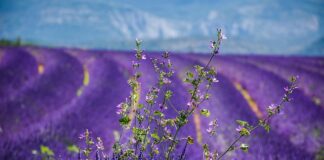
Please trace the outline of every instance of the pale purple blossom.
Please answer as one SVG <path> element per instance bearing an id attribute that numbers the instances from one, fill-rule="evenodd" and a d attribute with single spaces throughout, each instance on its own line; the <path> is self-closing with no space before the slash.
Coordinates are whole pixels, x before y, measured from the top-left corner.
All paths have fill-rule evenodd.
<path id="1" fill-rule="evenodd" d="M 164 127 L 164 131 L 168 134 L 171 134 L 171 130 L 167 127 Z"/>
<path id="2" fill-rule="evenodd" d="M 271 111 L 275 110 L 277 106 L 273 104 L 272 103 L 269 107 L 268 105 L 268 110 L 272 110 Z"/>
<path id="3" fill-rule="evenodd" d="M 209 128 L 205 130 L 209 133 L 210 133 L 214 130 L 210 127 Z"/>
<path id="4" fill-rule="evenodd" d="M 169 79 L 164 77 L 162 81 L 163 81 L 164 84 L 170 84 L 171 82 L 171 80 Z"/>
<path id="5" fill-rule="evenodd" d="M 141 58 L 143 59 L 141 60 L 145 60 L 146 59 L 146 55 L 143 54 Z"/>
<path id="6" fill-rule="evenodd" d="M 102 141 L 100 137 L 97 137 L 97 141 L 98 141 L 96 144 L 97 149 L 100 150 L 104 150 L 104 146 Z"/>
<path id="7" fill-rule="evenodd" d="M 85 138 L 85 134 L 80 134 L 79 137 L 79 139 L 84 139 Z"/>
<path id="8" fill-rule="evenodd" d="M 236 131 L 241 132 L 243 128 L 242 126 L 238 126 L 236 129 Z"/>
<path id="9" fill-rule="evenodd" d="M 137 142 L 135 138 L 133 138 L 135 137 L 131 138 L 131 142 L 134 144 Z"/>
<path id="10" fill-rule="evenodd" d="M 122 113 L 122 109 L 118 109 L 116 112 L 116 114 L 120 115 Z"/>

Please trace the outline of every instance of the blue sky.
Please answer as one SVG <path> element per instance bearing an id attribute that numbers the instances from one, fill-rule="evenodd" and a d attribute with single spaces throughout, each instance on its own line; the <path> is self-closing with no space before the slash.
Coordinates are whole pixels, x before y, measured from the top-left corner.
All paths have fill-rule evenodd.
<path id="1" fill-rule="evenodd" d="M 130 50 L 134 48 L 134 38 L 141 38 L 144 42 L 144 47 L 148 50 L 163 50 L 185 52 L 208 52 L 209 41 L 215 38 L 217 28 L 222 28 L 228 38 L 224 43 L 222 50 L 226 53 L 245 54 L 283 54 L 324 55 L 324 49 L 324 18 L 324 2 L 320 0 L 244 0 L 174 0 L 170 1 L 162 0 L 73 0 L 25 0 L 21 1 L 1 0 L 0 5 L 0 38 L 14 39 L 19 36 L 24 41 L 32 43 L 50 46 L 58 46 L 88 48 L 98 48 Z"/>

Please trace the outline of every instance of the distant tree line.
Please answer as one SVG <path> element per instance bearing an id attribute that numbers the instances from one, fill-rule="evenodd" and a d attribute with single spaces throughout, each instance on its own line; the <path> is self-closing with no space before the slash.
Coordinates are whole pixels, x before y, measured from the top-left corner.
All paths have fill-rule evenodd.
<path id="1" fill-rule="evenodd" d="M 0 40 L 0 46 L 21 46 L 21 39 L 22 38 L 18 37 L 14 40 L 10 40 L 2 38 Z"/>

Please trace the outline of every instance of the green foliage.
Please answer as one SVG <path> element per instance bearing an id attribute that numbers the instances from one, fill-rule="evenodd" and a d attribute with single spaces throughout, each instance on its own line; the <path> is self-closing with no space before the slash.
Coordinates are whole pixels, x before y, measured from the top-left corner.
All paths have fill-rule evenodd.
<path id="1" fill-rule="evenodd" d="M 246 144 L 242 143 L 240 146 L 240 149 L 245 152 L 248 152 L 249 146 Z"/>
<path id="2" fill-rule="evenodd" d="M 160 140 L 160 138 L 157 133 L 153 133 L 152 132 L 151 137 L 156 140 Z"/>
<path id="3" fill-rule="evenodd" d="M 121 135 L 116 135 L 115 142 L 113 146 L 113 152 L 116 159 L 154 159 L 154 156 L 160 154 L 159 145 L 164 152 L 165 159 L 169 160 L 180 155 L 179 153 L 174 153 L 177 149 L 175 148 L 180 148 L 183 141 L 186 141 L 185 145 L 179 159 L 183 159 L 188 144 L 193 144 L 194 140 L 191 136 L 185 137 L 179 137 L 180 130 L 187 124 L 192 115 L 200 106 L 204 101 L 210 99 L 210 95 L 208 92 L 213 83 L 218 82 L 215 69 L 209 66 L 214 56 L 219 53 L 219 49 L 222 39 L 226 38 L 218 29 L 217 41 L 211 41 L 212 53 L 207 65 L 203 66 L 199 65 L 195 65 L 192 71 L 188 71 L 184 80 L 187 84 L 190 97 L 188 100 L 187 109 L 177 110 L 181 107 L 172 105 L 170 100 L 173 94 L 172 90 L 170 90 L 171 76 L 173 75 L 172 64 L 167 51 L 162 54 L 163 59 L 159 59 L 155 58 L 151 59 L 153 64 L 154 70 L 158 79 L 144 96 L 146 103 L 140 105 L 139 101 L 141 93 L 140 89 L 141 84 L 139 79 L 142 75 L 139 69 L 141 60 L 147 59 L 141 48 L 142 41 L 136 39 L 136 52 L 135 56 L 136 60 L 132 64 L 134 73 L 128 81 L 131 88 L 130 96 L 124 102 L 117 106 L 118 109 L 117 114 L 121 115 L 119 122 L 123 129 L 122 133 L 132 127 L 132 134 L 129 139 L 128 143 L 122 144 L 120 142 Z M 269 106 L 267 117 L 259 122 L 256 126 L 250 125 L 247 121 L 237 120 L 238 127 L 237 130 L 240 136 L 219 156 L 217 151 L 211 152 L 207 144 L 203 144 L 203 154 L 205 159 L 219 160 L 227 153 L 234 150 L 238 147 L 244 152 L 248 152 L 249 146 L 243 143 L 237 146 L 237 142 L 242 138 L 250 135 L 253 130 L 261 126 L 268 132 L 270 131 L 270 126 L 268 123 L 272 116 L 280 112 L 282 102 L 290 101 L 289 96 L 296 87 L 295 84 L 297 77 L 291 77 L 292 85 L 285 90 L 286 92 L 279 106 Z M 86 145 L 86 149 L 81 150 L 88 160 L 90 154 L 95 143 L 89 135 L 88 129 L 85 133 Z M 207 133 L 211 136 L 216 136 L 217 121 L 213 120 L 208 125 Z M 175 111 L 176 116 L 166 118 L 165 111 L 170 107 Z M 200 114 L 206 117 L 210 117 L 211 113 L 208 109 L 200 109 Z M 96 156 L 99 150 L 103 150 L 102 142 L 99 137 L 95 146 L 97 147 Z M 70 146 L 66 149 L 70 151 L 75 152 L 79 150 L 76 146 Z M 128 116 L 130 112 L 135 113 L 135 120 L 131 124 L 131 118 Z"/>
<path id="4" fill-rule="evenodd" d="M 248 122 L 240 120 L 236 120 L 236 121 L 239 125 L 243 127 L 248 126 Z"/>
<path id="5" fill-rule="evenodd" d="M 49 147 L 42 145 L 40 147 L 40 152 L 42 155 L 53 156 L 54 156 L 54 153 Z"/>
<path id="6" fill-rule="evenodd" d="M 19 36 L 16 40 L 1 39 L 0 40 L 0 46 L 21 46 L 21 40 Z"/>
<path id="7" fill-rule="evenodd" d="M 190 136 L 188 136 L 187 139 L 187 143 L 189 144 L 193 144 L 194 143 L 194 139 Z"/>
<path id="8" fill-rule="evenodd" d="M 123 126 L 128 126 L 130 123 L 131 119 L 126 115 L 122 116 L 119 120 L 120 124 Z"/>
<path id="9" fill-rule="evenodd" d="M 170 99 L 173 93 L 171 90 L 167 90 L 165 94 L 165 99 L 168 100 Z"/>
<path id="10" fill-rule="evenodd" d="M 241 136 L 249 136 L 250 135 L 250 131 L 247 129 L 243 127 L 242 129 L 241 127 L 241 130 L 239 132 Z"/>
<path id="11" fill-rule="evenodd" d="M 208 117 L 210 116 L 210 111 L 207 109 L 204 109 L 200 110 L 200 112 L 203 116 Z"/>
<path id="12" fill-rule="evenodd" d="M 68 145 L 70 146 L 66 146 L 68 147 L 66 148 L 68 152 L 74 153 L 78 153 L 80 149 L 75 145 Z"/>
<path id="13" fill-rule="evenodd" d="M 164 117 L 164 114 L 160 111 L 154 111 L 154 115 L 156 115 L 160 117 Z"/>
<path id="14" fill-rule="evenodd" d="M 186 124 L 187 124 L 188 120 L 187 118 L 187 114 L 183 111 L 180 111 L 180 112 L 175 121 L 175 123 L 178 127 L 179 128 Z"/>

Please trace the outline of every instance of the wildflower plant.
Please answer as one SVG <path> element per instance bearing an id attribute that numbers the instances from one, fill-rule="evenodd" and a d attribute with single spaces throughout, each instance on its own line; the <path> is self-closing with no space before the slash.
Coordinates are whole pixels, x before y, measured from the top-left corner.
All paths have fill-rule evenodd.
<path id="1" fill-rule="evenodd" d="M 90 132 L 87 130 L 79 137 L 85 141 L 85 148 L 80 148 L 79 159 L 91 159 L 91 155 L 95 155 L 96 159 L 136 159 L 140 160 L 145 159 L 186 159 L 186 149 L 196 141 L 190 136 L 180 137 L 179 132 L 184 129 L 195 111 L 199 112 L 203 116 L 207 118 L 212 114 L 207 108 L 201 108 L 201 104 L 210 99 L 209 91 L 213 84 L 218 82 L 216 69 L 210 66 L 212 61 L 219 51 L 222 40 L 226 38 L 219 28 L 216 41 L 211 41 L 211 54 L 209 60 L 205 66 L 195 65 L 192 71 L 187 71 L 184 81 L 189 87 L 188 93 L 190 97 L 186 107 L 183 109 L 175 108 L 171 101 L 173 94 L 170 86 L 173 82 L 171 80 L 175 72 L 168 52 L 164 52 L 160 58 L 151 58 L 152 65 L 157 77 L 157 81 L 148 91 L 142 104 L 139 100 L 141 89 L 140 79 L 143 73 L 140 72 L 141 62 L 148 60 L 141 47 L 142 41 L 136 39 L 135 59 L 132 63 L 133 75 L 130 76 L 128 83 L 131 89 L 128 97 L 116 107 L 116 112 L 119 116 L 119 122 L 122 128 L 121 134 L 117 138 L 113 145 L 110 155 L 104 153 L 104 147 L 101 138 L 94 139 L 90 137 Z M 281 101 L 277 104 L 270 105 L 267 110 L 268 114 L 267 117 L 252 125 L 245 121 L 241 120 L 237 120 L 238 127 L 236 129 L 238 137 L 231 143 L 223 153 L 218 153 L 216 150 L 212 152 L 207 144 L 202 144 L 203 155 L 204 159 L 213 160 L 218 160 L 223 158 L 227 153 L 236 149 L 240 149 L 245 152 L 249 150 L 249 145 L 244 143 L 240 143 L 240 140 L 245 137 L 250 136 L 255 129 L 262 127 L 268 132 L 270 131 L 270 122 L 273 116 L 279 114 L 284 104 L 292 100 L 290 96 L 296 88 L 296 83 L 297 77 L 291 77 L 291 86 L 285 87 L 285 93 Z M 211 136 L 217 136 L 218 121 L 214 118 L 208 125 L 207 133 Z M 176 113 L 174 117 L 166 117 L 167 110 L 172 110 Z M 129 133 L 125 141 L 122 138 L 124 133 Z"/>

